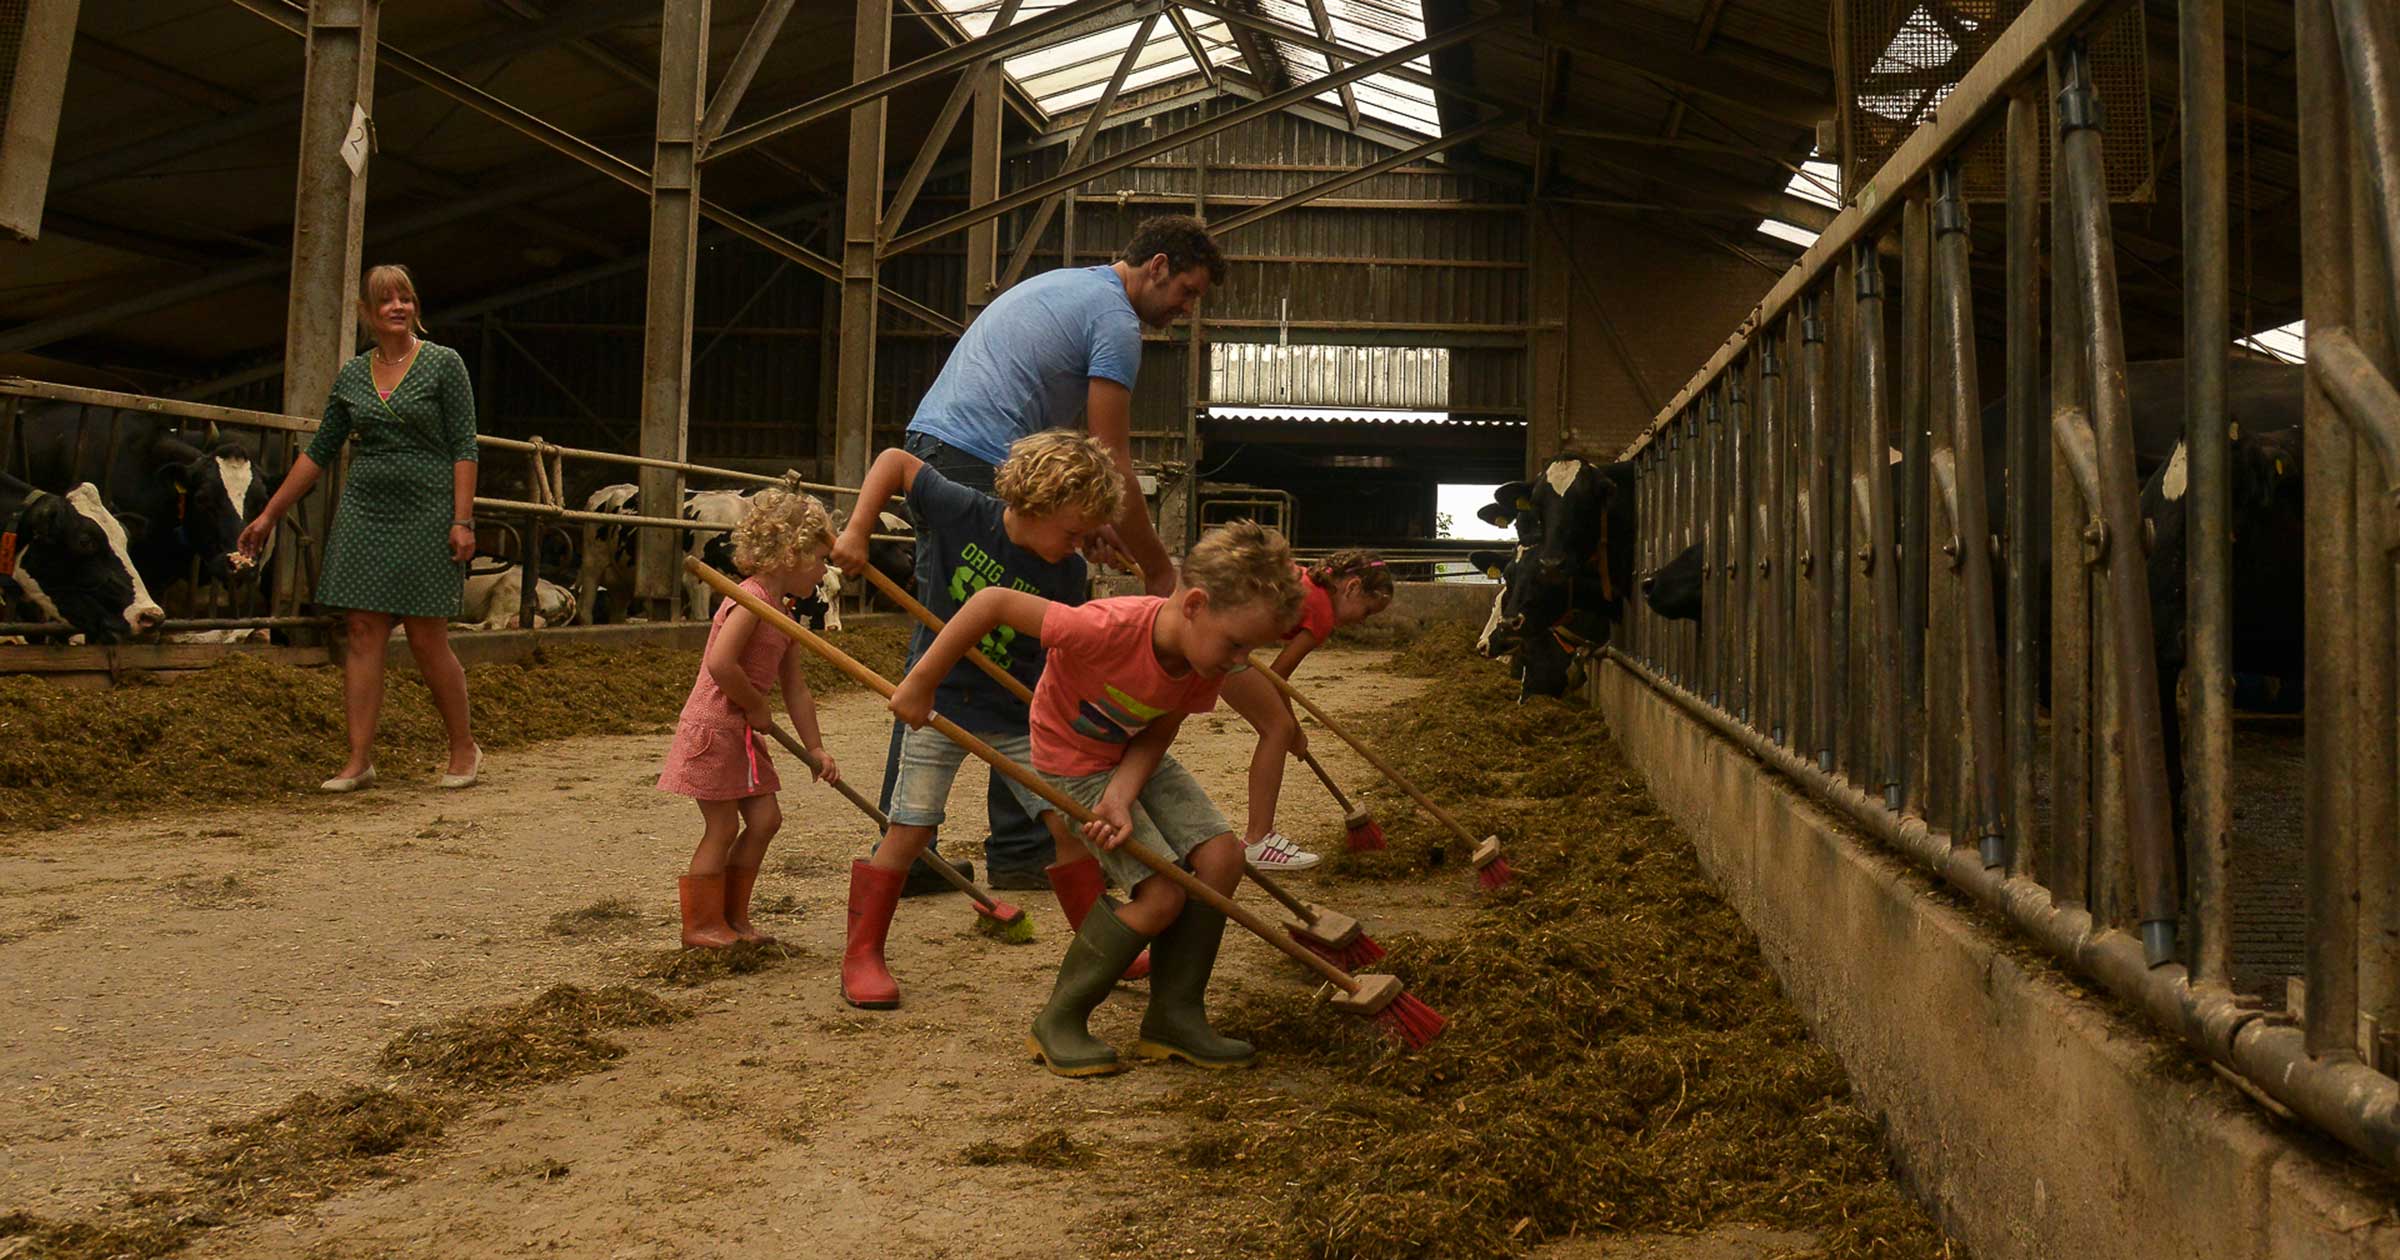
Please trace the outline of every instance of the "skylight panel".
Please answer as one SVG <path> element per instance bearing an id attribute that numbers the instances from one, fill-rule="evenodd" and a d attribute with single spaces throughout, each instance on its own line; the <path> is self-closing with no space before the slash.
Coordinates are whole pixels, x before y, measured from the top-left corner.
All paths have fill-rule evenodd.
<path id="1" fill-rule="evenodd" d="M 2238 345 L 2263 353 L 2287 363 L 2298 364 L 2307 362 L 2306 326 L 2304 319 L 2237 339 Z"/>
<path id="2" fill-rule="evenodd" d="M 1788 242 L 1803 249 L 1813 246 L 1819 238 L 1818 233 L 1775 219 L 1762 219 L 1756 230 L 1765 235 Z"/>

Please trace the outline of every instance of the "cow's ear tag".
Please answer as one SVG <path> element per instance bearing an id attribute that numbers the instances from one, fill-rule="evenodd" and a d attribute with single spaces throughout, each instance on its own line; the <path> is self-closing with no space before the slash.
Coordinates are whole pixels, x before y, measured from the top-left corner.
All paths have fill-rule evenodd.
<path id="1" fill-rule="evenodd" d="M 1530 511 L 1534 506 L 1533 501 L 1529 498 L 1521 496 L 1515 500 L 1516 507 L 1520 511 Z"/>
<path id="2" fill-rule="evenodd" d="M 2278 477 L 2285 475 L 2285 464 L 2279 457 L 2274 463 L 2275 471 Z"/>
<path id="3" fill-rule="evenodd" d="M 180 522 L 186 518 L 188 491 L 179 484 L 175 490 L 176 519 Z"/>
<path id="4" fill-rule="evenodd" d="M 1501 568 L 1496 566 L 1490 566 L 1485 569 L 1488 576 L 1496 580 L 1503 578 L 1503 572 Z"/>
<path id="5" fill-rule="evenodd" d="M 18 543 L 17 535 L 14 531 L 0 532 L 0 577 L 13 576 L 16 566 Z"/>

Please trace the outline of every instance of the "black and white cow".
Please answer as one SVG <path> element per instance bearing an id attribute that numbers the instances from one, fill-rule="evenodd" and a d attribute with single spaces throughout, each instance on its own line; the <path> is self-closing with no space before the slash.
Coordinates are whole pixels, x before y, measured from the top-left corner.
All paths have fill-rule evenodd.
<path id="1" fill-rule="evenodd" d="M 638 527 L 630 525 L 584 523 L 576 579 L 578 593 L 589 593 L 585 608 L 592 623 L 609 624 L 623 622 L 630 614 L 633 603 Z M 636 483 L 618 483 L 600 487 L 588 496 L 583 509 L 588 513 L 634 516 L 640 514 L 639 487 Z"/>
<path id="2" fill-rule="evenodd" d="M 521 628 L 524 570 L 521 565 L 491 557 L 478 556 L 462 586 L 461 612 L 452 622 L 485 630 Z M 577 600 L 572 590 L 543 578 L 535 584 L 534 629 L 568 624 L 576 618 Z"/>
<path id="3" fill-rule="evenodd" d="M 65 621 L 88 642 L 110 644 L 155 631 L 165 619 L 129 555 L 127 531 L 105 506 L 95 485 L 81 482 L 62 495 L 39 490 L 15 478 L 0 473 L 0 597 L 0 604 L 29 603 L 43 619 Z"/>
<path id="4" fill-rule="evenodd" d="M 66 405 L 39 409 L 22 418 L 26 475 L 31 484 L 58 491 L 80 479 L 101 478 L 110 508 L 130 529 L 132 559 L 149 585 L 161 591 L 188 578 L 196 559 L 203 584 L 223 584 L 231 591 L 258 587 L 269 568 L 273 539 L 256 562 L 239 554 L 236 543 L 243 526 L 262 510 L 279 476 L 263 468 L 246 442 L 212 436 L 202 445 L 185 439 L 170 418 L 140 412 Z"/>
<path id="5" fill-rule="evenodd" d="M 1478 649 L 1490 654 L 1512 647 L 1523 696 L 1562 694 L 1572 687 L 1584 661 L 1607 641 L 1613 626 L 1622 620 L 1633 579 L 1634 542 L 1638 524 L 1631 463 L 1604 464 L 1568 455 L 1550 462 L 1538 479 L 1498 487 L 1492 506 L 1477 513 L 1489 523 L 1516 525 L 1521 540 L 1514 554 L 1502 563 L 1482 566 L 1501 569 L 1502 586 Z"/>

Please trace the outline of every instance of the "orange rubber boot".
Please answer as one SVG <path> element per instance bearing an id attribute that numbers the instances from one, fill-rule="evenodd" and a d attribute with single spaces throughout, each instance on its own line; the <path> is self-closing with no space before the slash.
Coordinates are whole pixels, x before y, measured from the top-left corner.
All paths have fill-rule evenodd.
<path id="1" fill-rule="evenodd" d="M 742 941 L 761 944 L 775 944 L 775 937 L 756 929 L 750 921 L 749 911 L 753 893 L 761 869 L 757 866 L 741 867 L 729 865 L 725 871 L 725 920 L 729 929 Z"/>
<path id="2" fill-rule="evenodd" d="M 1087 857 L 1071 862 L 1055 864 L 1046 868 L 1054 893 L 1072 929 L 1080 934 L 1083 921 L 1102 894 L 1105 878 L 1096 859 Z M 1128 982 L 1144 979 L 1150 972 L 1150 952 L 1145 948 L 1127 968 L 1120 979 Z"/>
<path id="3" fill-rule="evenodd" d="M 900 992 L 884 958 L 885 941 L 906 877 L 905 872 L 887 872 L 864 861 L 853 862 L 847 914 L 847 940 L 840 973 L 842 998 L 852 1006 L 867 1009 L 891 1009 L 900 1005 Z"/>
<path id="4" fill-rule="evenodd" d="M 725 874 L 704 876 L 685 876 L 678 879 L 679 897 L 682 921 L 681 942 L 685 948 L 724 948 L 735 944 L 739 938 L 727 925 L 725 918 Z"/>

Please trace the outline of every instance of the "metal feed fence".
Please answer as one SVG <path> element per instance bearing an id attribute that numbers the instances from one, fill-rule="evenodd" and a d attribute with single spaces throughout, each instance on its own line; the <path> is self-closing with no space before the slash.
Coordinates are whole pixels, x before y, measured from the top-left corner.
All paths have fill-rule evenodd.
<path id="1" fill-rule="evenodd" d="M 519 626 L 533 629 L 541 575 L 541 534 L 571 526 L 581 527 L 580 547 L 592 546 L 594 530 L 603 525 L 697 533 L 720 532 L 730 527 L 670 517 L 588 512 L 565 503 L 565 464 L 570 459 L 618 467 L 659 469 L 677 474 L 678 499 L 685 476 L 756 486 L 780 485 L 780 477 L 690 463 L 561 446 L 534 437 L 530 441 L 478 434 L 479 449 L 487 455 L 500 451 L 526 460 L 528 500 L 476 496 L 476 512 L 496 518 L 492 526 L 512 538 L 527 580 L 520 581 Z M 304 417 L 0 376 L 0 459 L 12 459 L 20 449 L 19 415 L 27 402 L 66 403 L 107 410 L 110 427 L 104 450 L 116 450 L 116 428 L 128 411 L 167 416 L 190 422 L 284 435 L 293 442 L 315 432 L 319 422 Z M 283 523 L 288 548 L 280 548 L 274 595 L 265 611 L 168 620 L 160 631 L 327 627 L 333 618 L 305 612 L 323 562 L 323 541 L 296 510 Z M 330 525 L 350 460 L 346 449 L 338 467 L 325 471 L 323 510 L 308 518 Z M 64 623 L 0 623 L 0 634 L 62 634 L 72 632 Z M 803 480 L 803 488 L 832 497 L 856 497 L 857 488 Z M 577 589 L 578 620 L 589 624 L 594 591 Z M 75 467 L 71 480 L 105 481 L 108 470 Z M 682 619 L 682 600 L 674 598 L 671 619 Z M 210 614 L 223 610 L 217 595 L 211 594 Z M 914 541 L 905 537 L 877 534 L 879 540 Z M 195 572 L 192 590 L 202 591 Z"/>
<path id="2" fill-rule="evenodd" d="M 2223 0 L 2185 0 L 2180 11 L 2188 554 L 2181 583 L 2189 626 L 2181 815 L 2171 799 L 2165 717 L 2108 204 L 2107 147 L 2086 38 L 2123 10 L 2102 0 L 2033 0 L 1748 319 L 1625 453 L 1638 468 L 1639 566 L 1652 573 L 1695 542 L 1706 558 L 1702 619 L 1672 623 L 1639 606 L 1609 658 L 1867 834 L 1906 855 L 2251 1088 L 2389 1169 L 2400 1161 L 2400 766 L 2394 588 L 2400 498 L 2400 11 L 2384 0 L 2299 0 L 2296 7 L 2307 359 L 2303 430 L 2306 503 L 2305 958 L 2287 1006 L 2233 990 L 2228 378 L 2226 63 Z M 1961 155 L 1996 138 L 2005 156 L 2005 440 L 1985 445 Z M 2043 185 L 2047 182 L 2050 411 L 2041 412 Z M 2047 625 L 2038 622 L 2039 539 L 2049 542 Z M 2058 128 L 2044 173 L 2043 97 Z M 2004 503 L 1986 495 L 1990 473 L 2006 475 Z M 1878 250 L 1897 244 L 1896 277 Z"/>

